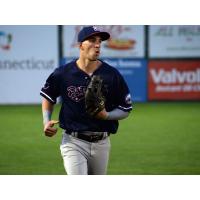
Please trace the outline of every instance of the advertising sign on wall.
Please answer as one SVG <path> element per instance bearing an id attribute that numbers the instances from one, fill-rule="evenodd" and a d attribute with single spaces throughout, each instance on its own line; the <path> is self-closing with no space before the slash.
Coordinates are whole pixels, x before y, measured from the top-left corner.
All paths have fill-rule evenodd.
<path id="1" fill-rule="evenodd" d="M 200 61 L 150 61 L 148 68 L 148 99 L 151 100 L 200 100 Z"/>
<path id="2" fill-rule="evenodd" d="M 155 25 L 153 26 L 149 26 L 149 57 L 152 58 L 185 58 L 200 57 L 200 25 Z"/>
<path id="3" fill-rule="evenodd" d="M 98 29 L 109 32 L 111 36 L 111 39 L 102 43 L 101 50 L 101 57 L 119 58 L 144 58 L 145 51 L 144 48 L 144 26 L 128 25 L 103 25 L 101 26 L 96 26 Z M 83 26 L 79 25 L 76 26 L 70 25 L 66 26 L 64 26 L 64 35 L 63 39 L 64 45 L 64 57 L 78 57 L 79 55 L 79 50 L 77 46 L 77 36 L 79 32 Z"/>
<path id="4" fill-rule="evenodd" d="M 122 75 L 126 81 L 128 86 L 129 87 L 133 102 L 143 102 L 147 101 L 147 61 L 143 59 L 129 59 L 127 58 L 123 59 L 107 58 L 103 59 L 103 60 L 112 66 L 118 69 L 118 70 Z"/>
<path id="5" fill-rule="evenodd" d="M 41 102 L 41 98 L 39 94 L 40 90 L 44 83 L 47 77 L 58 65 L 58 57 L 57 34 L 57 26 L 0 26 L 0 104 L 14 104 L 39 103 Z"/>

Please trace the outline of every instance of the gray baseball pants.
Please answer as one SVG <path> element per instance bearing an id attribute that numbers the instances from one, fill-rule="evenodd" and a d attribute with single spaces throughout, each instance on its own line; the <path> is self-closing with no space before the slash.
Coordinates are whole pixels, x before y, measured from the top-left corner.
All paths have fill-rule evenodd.
<path id="1" fill-rule="evenodd" d="M 110 139 L 111 138 L 107 137 L 104 139 L 94 143 L 91 143 L 74 137 L 63 132 L 63 136 L 62 143 L 60 146 L 61 154 L 62 155 L 65 169 L 68 175 L 105 175 L 107 171 L 107 167 L 109 158 L 110 146 Z"/>

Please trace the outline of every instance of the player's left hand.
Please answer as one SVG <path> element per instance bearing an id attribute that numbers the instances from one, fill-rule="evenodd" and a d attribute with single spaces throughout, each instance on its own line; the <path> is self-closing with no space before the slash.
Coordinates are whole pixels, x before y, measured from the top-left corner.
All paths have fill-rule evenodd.
<path id="1" fill-rule="evenodd" d="M 96 116 L 103 111 L 104 111 L 105 107 L 105 98 L 103 94 L 102 89 L 103 79 L 101 79 L 101 77 L 97 75 L 93 75 L 91 80 L 86 90 L 85 95 L 85 105 L 86 113 L 87 113 L 92 117 L 98 118 Z"/>

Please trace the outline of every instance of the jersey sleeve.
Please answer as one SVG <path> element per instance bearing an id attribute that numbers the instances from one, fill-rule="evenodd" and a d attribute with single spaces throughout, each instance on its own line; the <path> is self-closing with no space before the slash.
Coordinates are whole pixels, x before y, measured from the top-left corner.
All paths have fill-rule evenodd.
<path id="1" fill-rule="evenodd" d="M 116 88 L 115 88 L 117 95 L 116 94 L 117 100 L 117 108 L 121 110 L 126 112 L 130 112 L 132 109 L 132 104 L 131 95 L 128 87 L 124 79 L 121 74 L 117 71 L 115 79 L 116 81 L 116 85 L 114 84 Z"/>
<path id="2" fill-rule="evenodd" d="M 53 104 L 56 104 L 57 100 L 57 97 L 61 96 L 60 95 L 60 83 L 59 85 L 60 80 L 58 70 L 56 70 L 47 78 L 46 82 L 42 88 L 40 92 L 40 95 L 47 99 L 47 100 Z"/>

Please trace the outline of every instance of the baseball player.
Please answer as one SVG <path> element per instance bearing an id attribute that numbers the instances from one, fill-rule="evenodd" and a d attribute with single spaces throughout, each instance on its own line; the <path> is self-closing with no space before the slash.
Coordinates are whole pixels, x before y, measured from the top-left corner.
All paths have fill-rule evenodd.
<path id="1" fill-rule="evenodd" d="M 132 108 L 131 96 L 128 87 L 120 73 L 113 67 L 99 59 L 101 42 L 110 39 L 110 34 L 99 30 L 94 26 L 86 26 L 78 33 L 78 40 L 80 55 L 78 59 L 58 68 L 49 76 L 40 92 L 41 96 L 43 96 L 42 105 L 44 131 L 45 135 L 51 137 L 56 134 L 57 130 L 54 126 L 58 122 L 63 131 L 62 141 L 60 147 L 65 169 L 68 175 L 102 175 L 106 174 L 109 157 L 110 145 L 110 134 L 116 133 L 118 128 L 118 120 L 127 118 Z M 58 96 L 62 97 L 62 104 L 59 116 L 59 121 L 51 120 L 54 105 Z"/>

